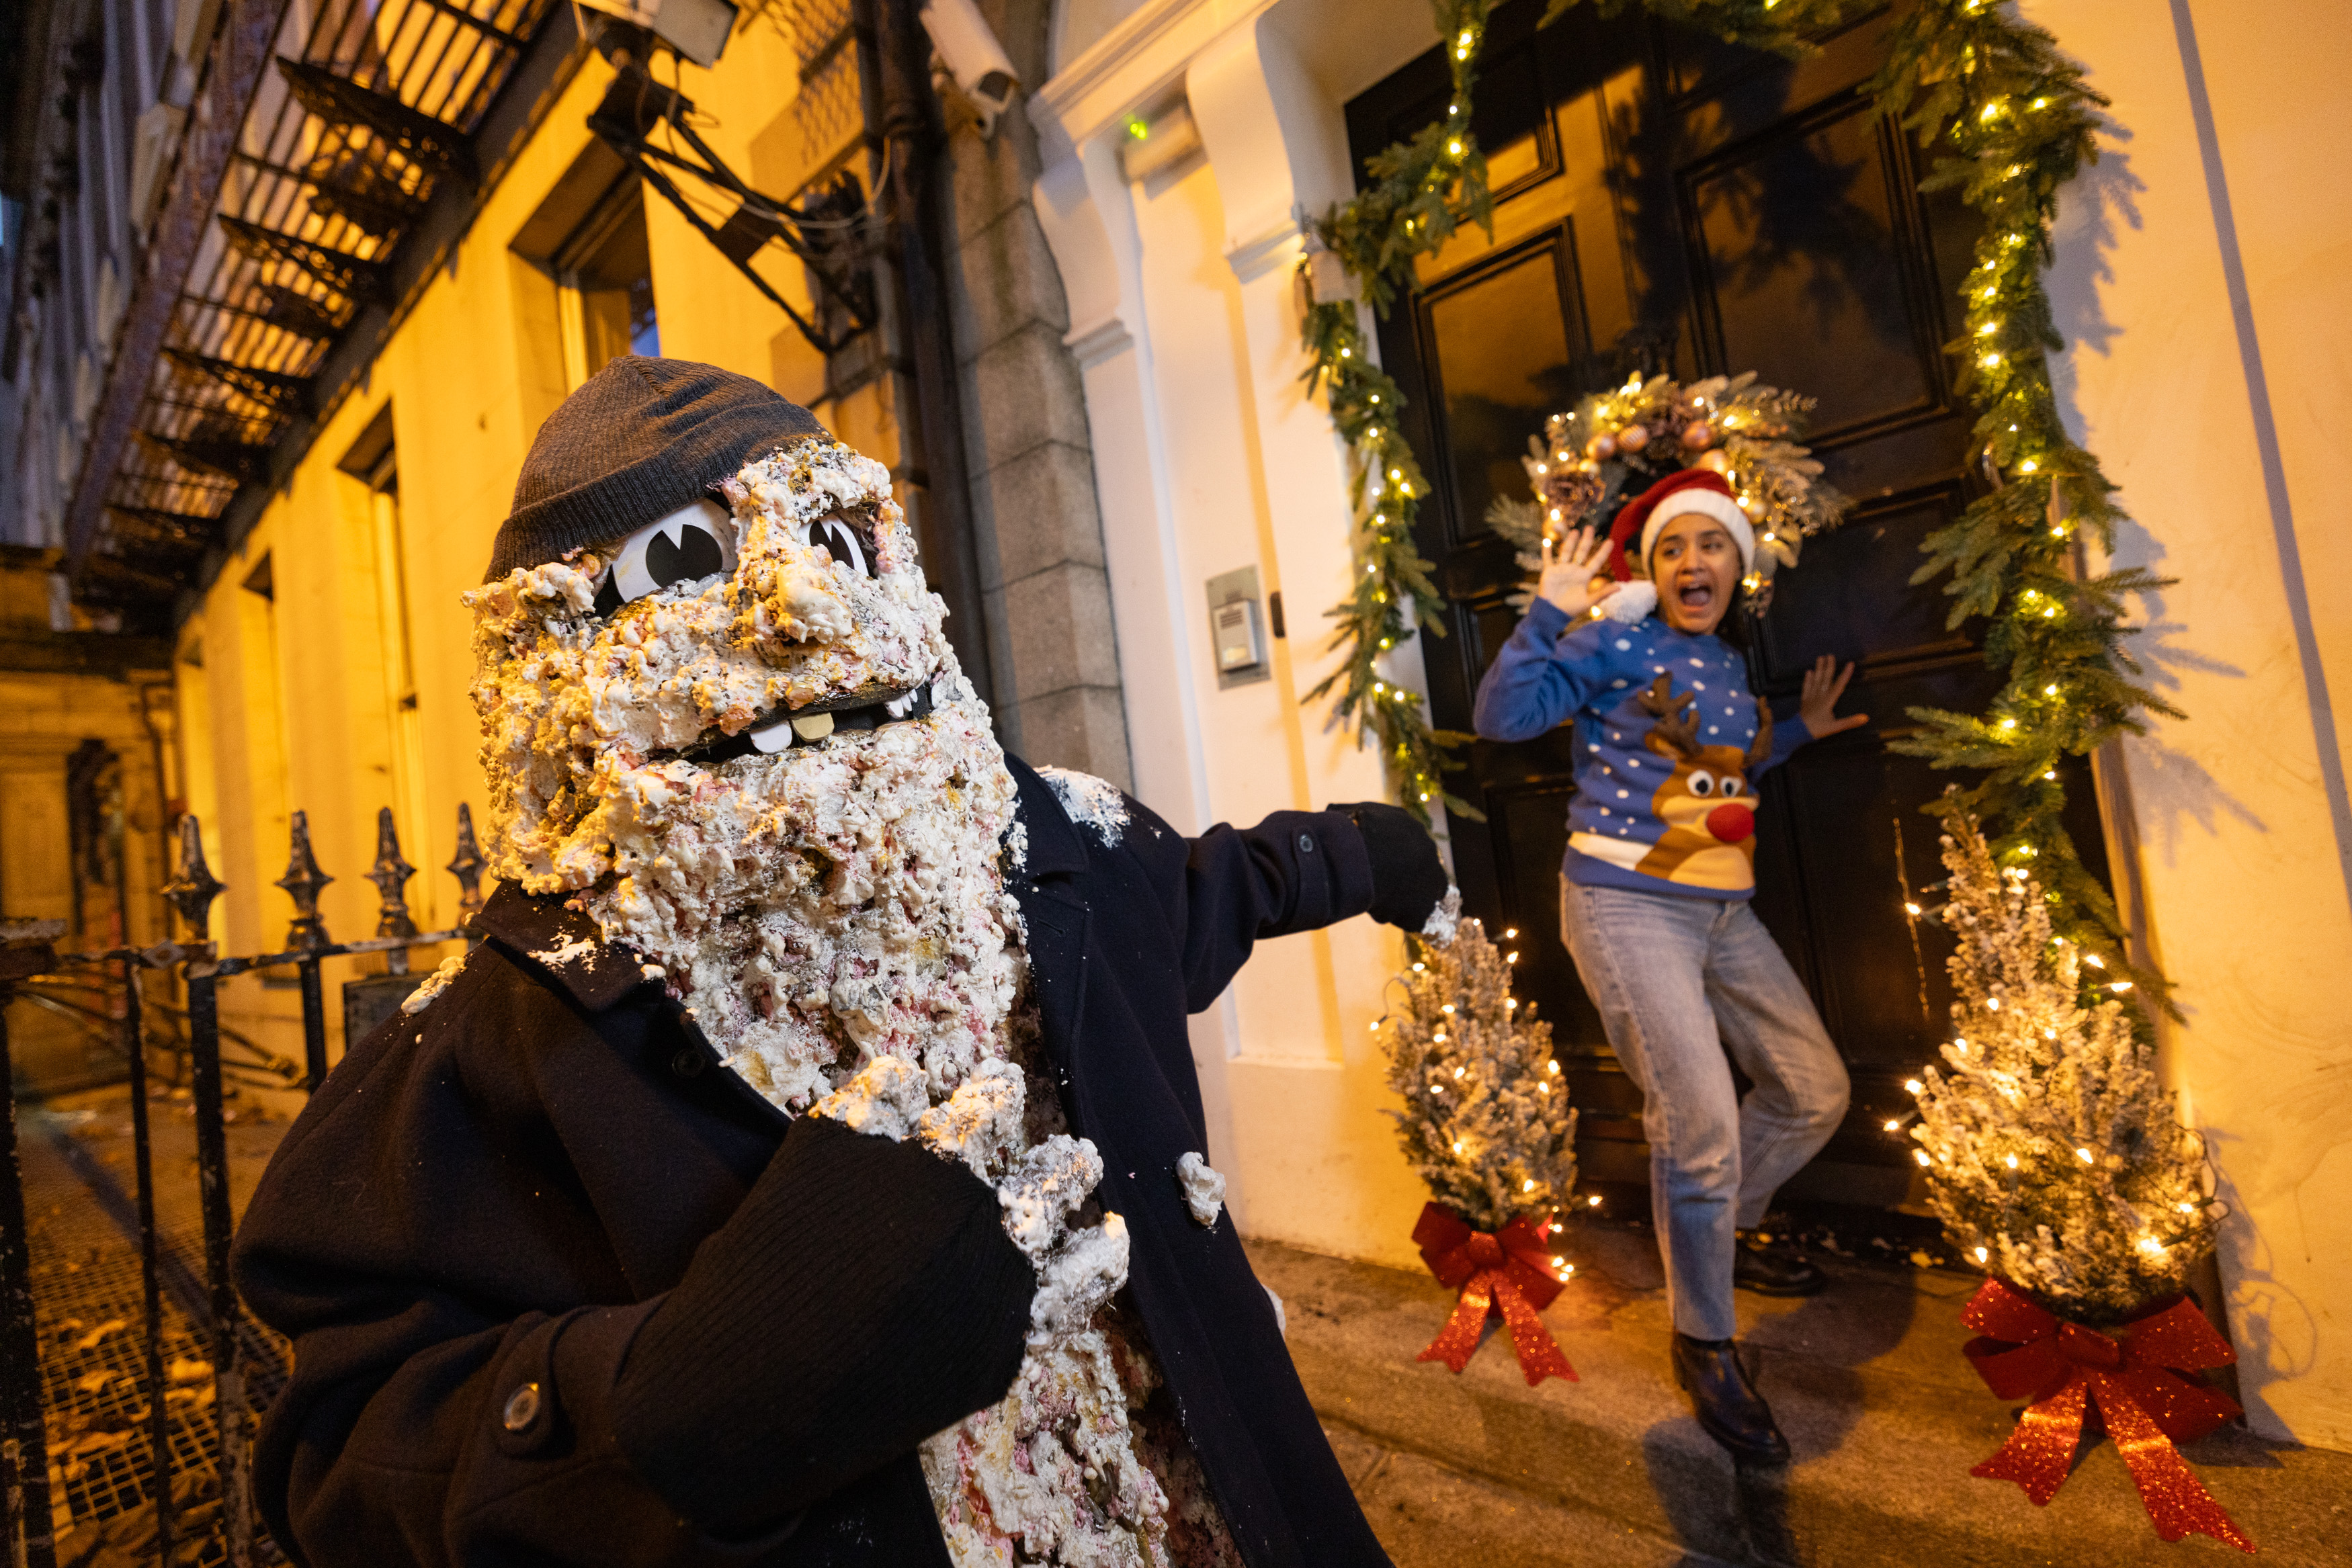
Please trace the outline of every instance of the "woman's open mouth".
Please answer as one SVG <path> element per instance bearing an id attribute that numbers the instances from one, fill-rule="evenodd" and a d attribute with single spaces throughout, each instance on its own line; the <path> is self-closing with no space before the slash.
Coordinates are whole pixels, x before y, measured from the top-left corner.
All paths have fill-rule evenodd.
<path id="1" fill-rule="evenodd" d="M 1688 609 L 1704 609 L 1711 606 L 1716 594 L 1713 585 L 1705 581 L 1685 582 L 1676 589 L 1677 601 Z"/>
<path id="2" fill-rule="evenodd" d="M 894 692 L 867 690 L 820 700 L 793 710 L 775 709 L 731 737 L 713 728 L 700 739 L 675 754 L 681 759 L 709 765 L 754 754 L 776 754 L 798 746 L 820 745 L 837 733 L 868 731 L 890 723 L 928 716 L 932 710 L 931 684 L 926 683 Z"/>

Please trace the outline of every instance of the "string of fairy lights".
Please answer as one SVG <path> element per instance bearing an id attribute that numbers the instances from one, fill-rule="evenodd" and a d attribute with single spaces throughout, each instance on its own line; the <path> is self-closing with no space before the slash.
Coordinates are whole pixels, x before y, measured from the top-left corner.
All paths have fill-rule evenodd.
<path id="1" fill-rule="evenodd" d="M 1885 111 L 1900 116 L 1934 159 L 1924 189 L 1954 188 L 1984 222 L 1967 280 L 1958 390 L 1971 402 L 1987 491 L 1927 540 L 1916 581 L 1945 578 L 1952 626 L 1983 618 L 1986 658 L 2003 683 L 1983 714 L 1913 708 L 1916 730 L 1889 747 L 1978 777 L 1930 809 L 1979 818 L 2002 863 L 2031 866 L 2049 908 L 2053 935 L 2083 949 L 2089 992 L 2110 967 L 2168 1008 L 2163 977 L 2132 964 L 2113 898 L 2084 865 L 2064 825 L 2069 758 L 2086 758 L 2119 735 L 2144 733 L 2147 715 L 2180 716 L 2145 683 L 2123 645 L 2126 601 L 2164 583 L 2144 570 L 2092 571 L 2084 540 L 2108 550 L 2121 516 L 2096 458 L 2065 432 L 2046 357 L 2065 349 L 2044 283 L 2058 194 L 2097 153 L 2095 135 L 2106 100 L 2010 0 L 1919 0 L 1894 21 L 1887 62 L 1871 86 Z M 1474 821 L 1481 815 L 1442 783 L 1469 737 L 1431 727 L 1421 695 L 1394 682 L 1386 657 L 1421 629 L 1443 635 L 1442 600 L 1412 536 L 1428 485 L 1398 423 L 1404 398 L 1370 355 L 1357 298 L 1381 312 L 1412 283 L 1415 261 L 1440 250 L 1465 223 L 1490 224 L 1485 160 L 1470 131 L 1473 84 L 1493 0 L 1433 0 L 1454 85 L 1445 117 L 1369 161 L 1370 185 L 1313 225 L 1313 241 L 1343 268 L 1354 290 L 1318 287 L 1313 256 L 1301 268 L 1309 386 L 1322 390 L 1350 456 L 1355 571 L 1348 596 L 1330 612 L 1340 665 L 1307 695 L 1377 740 L 1398 800 L 1426 822 L 1433 801 Z M 1743 45 L 1795 55 L 1860 7 L 1860 0 L 1640 0 L 1650 13 Z M 1583 0 L 1551 0 L 1543 26 Z"/>
<path id="2" fill-rule="evenodd" d="M 2121 995 L 2136 977 L 2164 1005 L 2166 982 L 2130 962 L 2113 898 L 2085 867 L 2063 821 L 2067 795 L 2064 758 L 2086 757 L 2123 733 L 2145 733 L 2147 714 L 2180 715 L 2144 684 L 2124 646 L 2126 601 L 2164 583 L 2140 570 L 2093 573 L 2083 546 L 2086 536 L 2106 552 L 2122 517 L 2096 458 L 2067 434 L 2052 386 L 2048 355 L 2065 350 L 2044 283 L 2059 193 L 2097 153 L 2095 136 L 2106 101 L 2059 52 L 2050 33 L 1985 0 L 1928 0 L 1898 21 L 1876 91 L 1938 155 L 1926 186 L 1956 189 L 1984 222 L 1961 293 L 1966 311 L 1960 387 L 1979 413 L 1973 432 L 1990 488 L 1927 541 L 1918 580 L 1949 574 L 1950 624 L 1984 616 L 1988 661 L 2005 679 L 1984 714 L 1914 709 L 1918 733 L 1889 742 L 1891 748 L 1981 774 L 1933 808 L 1982 819 L 1998 862 L 2030 867 L 2050 909 L 2053 935 L 2083 949 L 2086 987 Z"/>
<path id="3" fill-rule="evenodd" d="M 1444 636 L 1443 601 L 1412 535 L 1428 483 L 1397 422 L 1405 401 L 1393 380 L 1375 363 L 1354 298 L 1318 298 L 1310 264 L 1301 267 L 1305 343 L 1313 360 L 1305 380 L 1325 392 L 1335 426 L 1349 447 L 1356 570 L 1348 597 L 1328 613 L 1339 626 L 1332 643 L 1343 662 L 1307 695 L 1309 703 L 1331 696 L 1338 718 L 1375 737 L 1396 798 L 1426 826 L 1436 800 L 1452 815 L 1484 820 L 1475 805 L 1445 789 L 1442 779 L 1470 736 L 1431 727 L 1422 695 L 1392 680 L 1384 658 L 1421 629 Z M 1414 261 L 1441 248 L 1465 222 L 1487 223 L 1490 211 L 1485 161 L 1468 128 L 1475 60 L 1494 0 L 1435 0 L 1442 37 L 1447 37 L 1453 91 L 1445 118 L 1370 160 L 1371 184 L 1315 225 L 1315 240 L 1342 265 L 1366 301 L 1383 312 L 1399 291 L 1411 287 Z"/>

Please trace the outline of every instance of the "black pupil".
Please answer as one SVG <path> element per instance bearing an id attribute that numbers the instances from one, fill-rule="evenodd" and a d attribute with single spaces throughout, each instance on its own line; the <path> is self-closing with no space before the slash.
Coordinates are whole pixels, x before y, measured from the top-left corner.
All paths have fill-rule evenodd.
<path id="1" fill-rule="evenodd" d="M 846 563 L 861 574 L 871 575 L 871 570 L 854 532 L 842 523 L 825 520 L 811 526 L 810 543 L 824 547 L 835 563 Z"/>
<path id="2" fill-rule="evenodd" d="M 644 559 L 646 571 L 658 588 L 708 577 L 724 570 L 724 555 L 719 543 L 708 529 L 694 524 L 681 525 L 678 542 L 673 543 L 666 533 L 656 531 L 647 541 Z M 617 565 L 606 571 L 592 608 L 599 617 L 609 617 L 625 603 L 618 581 Z"/>
<path id="3" fill-rule="evenodd" d="M 657 532 L 647 541 L 645 559 L 646 570 L 658 587 L 667 587 L 682 580 L 694 580 L 719 573 L 723 570 L 723 555 L 719 543 L 707 529 L 688 524 L 679 529 L 679 542 L 673 544 L 666 533 Z"/>

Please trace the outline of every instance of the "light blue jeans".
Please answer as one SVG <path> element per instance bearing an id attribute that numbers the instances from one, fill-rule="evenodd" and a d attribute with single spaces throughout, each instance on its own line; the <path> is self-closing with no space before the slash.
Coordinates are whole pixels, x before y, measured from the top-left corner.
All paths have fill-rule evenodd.
<path id="1" fill-rule="evenodd" d="M 1676 1330 L 1694 1338 L 1722 1341 L 1737 1333 L 1732 1293 L 1736 1231 L 1759 1223 L 1775 1191 L 1829 1140 L 1849 1104 L 1849 1077 L 1806 991 L 1748 904 L 1587 885 L 1562 879 L 1562 935 L 1618 1060 L 1644 1093 L 1643 1126 L 1651 1149 L 1654 1210 Z M 1754 1083 L 1744 1102 L 1736 1096 L 1730 1061 Z"/>

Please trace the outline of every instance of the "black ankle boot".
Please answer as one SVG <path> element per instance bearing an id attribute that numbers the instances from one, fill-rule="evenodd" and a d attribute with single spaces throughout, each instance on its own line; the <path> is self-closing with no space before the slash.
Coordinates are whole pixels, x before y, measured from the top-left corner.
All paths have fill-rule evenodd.
<path id="1" fill-rule="evenodd" d="M 1827 1278 L 1819 1268 L 1783 1243 L 1767 1243 L 1752 1232 L 1739 1232 L 1734 1253 L 1734 1286 L 1772 1297 L 1800 1297 L 1813 1295 L 1827 1286 Z"/>
<path id="2" fill-rule="evenodd" d="M 1755 1390 L 1737 1355 L 1734 1341 L 1700 1341 L 1676 1332 L 1673 1337 L 1672 1358 L 1678 1384 L 1692 1396 L 1696 1419 L 1708 1435 L 1738 1458 L 1769 1463 L 1785 1463 L 1790 1456 L 1787 1441 L 1777 1427 L 1768 1406 Z"/>

